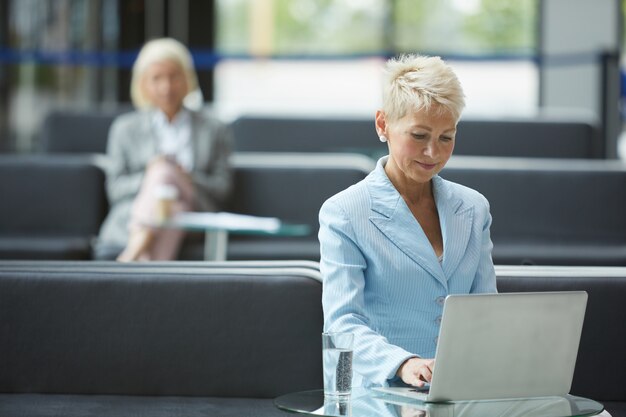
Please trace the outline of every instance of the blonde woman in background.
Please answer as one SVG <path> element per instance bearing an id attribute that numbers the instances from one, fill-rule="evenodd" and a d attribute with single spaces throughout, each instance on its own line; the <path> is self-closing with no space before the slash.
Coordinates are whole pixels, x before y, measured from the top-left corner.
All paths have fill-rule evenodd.
<path id="1" fill-rule="evenodd" d="M 110 161 L 106 183 L 110 206 L 110 211 L 100 231 L 99 242 L 100 246 L 124 248 L 117 258 L 120 262 L 176 259 L 185 232 L 178 230 L 150 227 L 164 215 L 158 211 L 161 199 L 172 199 L 171 212 L 198 210 L 213 211 L 219 208 L 231 189 L 232 175 L 228 162 L 232 141 L 230 130 L 215 118 L 206 113 L 193 110 L 185 106 L 185 99 L 199 92 L 197 78 L 191 55 L 185 46 L 171 38 L 151 40 L 143 46 L 133 66 L 130 96 L 137 111 L 119 116 L 112 125 L 109 134 L 107 152 Z"/>

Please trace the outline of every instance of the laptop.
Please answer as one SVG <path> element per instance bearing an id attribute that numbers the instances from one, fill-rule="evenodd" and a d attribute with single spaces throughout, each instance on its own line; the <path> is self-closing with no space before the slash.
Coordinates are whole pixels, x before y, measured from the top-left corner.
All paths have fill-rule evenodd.
<path id="1" fill-rule="evenodd" d="M 563 396 L 570 391 L 587 302 L 587 293 L 583 291 L 452 295 L 446 298 L 435 357 L 435 363 L 431 384 L 425 389 L 407 386 L 399 387 L 375 387 L 374 391 L 429 402 L 437 402 Z"/>

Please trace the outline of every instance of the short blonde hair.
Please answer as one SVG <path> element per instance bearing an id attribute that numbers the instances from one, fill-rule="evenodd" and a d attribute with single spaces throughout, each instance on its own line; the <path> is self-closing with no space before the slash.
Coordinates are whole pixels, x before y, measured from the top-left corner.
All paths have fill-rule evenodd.
<path id="1" fill-rule="evenodd" d="M 198 89 L 197 75 L 194 66 L 192 57 L 189 51 L 183 44 L 176 40 L 171 38 L 161 38 L 148 41 L 142 48 L 133 66 L 131 84 L 131 99 L 136 108 L 142 109 L 147 108 L 152 106 L 152 102 L 147 98 L 142 86 L 142 79 L 147 68 L 154 63 L 164 61 L 171 61 L 180 65 L 185 75 L 188 89 L 187 94 Z"/>
<path id="2" fill-rule="evenodd" d="M 383 91 L 383 110 L 388 121 L 395 121 L 403 117 L 410 111 L 424 109 L 429 110 L 435 102 L 441 105 L 440 109 L 447 110 L 458 121 L 465 105 L 464 94 L 460 83 L 452 68 L 439 57 L 424 56 L 413 54 L 408 54 L 387 61 L 385 68 L 385 75 Z"/>

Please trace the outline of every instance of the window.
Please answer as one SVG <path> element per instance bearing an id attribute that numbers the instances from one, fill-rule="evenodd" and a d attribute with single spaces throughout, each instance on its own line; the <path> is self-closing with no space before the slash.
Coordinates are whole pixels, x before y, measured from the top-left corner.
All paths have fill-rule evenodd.
<path id="1" fill-rule="evenodd" d="M 228 55 L 235 54 L 309 56 L 313 55 L 360 54 L 380 54 L 384 48 L 385 12 L 388 2 L 384 0 L 217 0 L 218 18 L 217 46 L 218 52 Z"/>
<path id="2" fill-rule="evenodd" d="M 421 51 L 447 55 L 476 56 L 533 57 L 535 53 L 536 37 L 536 15 L 538 6 L 536 0 L 518 0 L 514 1 L 500 0 L 397 0 L 393 18 L 394 26 L 394 36 L 396 49 L 400 51 Z"/>
<path id="3" fill-rule="evenodd" d="M 535 57 L 537 0 L 348 0 L 217 0 L 217 50 L 222 58 L 215 72 L 215 105 L 233 118 L 240 113 L 259 113 L 352 114 L 371 115 L 380 103 L 380 71 L 386 58 L 399 53 L 412 52 L 441 55 L 455 68 L 466 90 L 468 106 L 466 114 L 486 115 L 501 114 L 525 115 L 534 113 L 537 107 L 538 79 Z"/>

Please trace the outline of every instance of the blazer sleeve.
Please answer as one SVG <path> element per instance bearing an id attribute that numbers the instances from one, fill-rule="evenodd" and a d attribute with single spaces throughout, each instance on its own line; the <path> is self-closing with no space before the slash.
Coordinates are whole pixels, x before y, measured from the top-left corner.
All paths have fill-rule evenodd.
<path id="1" fill-rule="evenodd" d="M 408 358 L 418 356 L 388 342 L 386 338 L 373 329 L 365 307 L 364 288 L 366 284 L 365 271 L 367 267 L 366 259 L 359 246 L 351 223 L 345 212 L 335 202 L 327 201 L 321 208 L 319 216 L 320 225 L 319 236 L 321 255 L 320 266 L 323 278 L 323 291 L 322 298 L 325 331 L 338 332 L 351 332 L 355 334 L 353 362 L 354 370 L 365 378 L 369 384 L 386 385 L 388 380 L 394 378 L 398 368 Z"/>
<path id="2" fill-rule="evenodd" d="M 144 170 L 132 170 L 128 163 L 128 152 L 132 151 L 132 132 L 129 125 L 118 119 L 111 125 L 107 146 L 108 164 L 106 185 L 109 198 L 111 205 L 115 204 L 122 200 L 129 198 L 134 198 L 138 193 L 140 189 L 144 174 Z"/>
<path id="3" fill-rule="evenodd" d="M 492 222 L 488 201 L 483 196 L 485 210 L 484 221 L 482 225 L 481 238 L 480 257 L 477 270 L 470 291 L 472 293 L 497 293 L 496 282 L 496 276 L 492 258 L 493 243 L 490 237 L 490 229 Z"/>
<path id="4" fill-rule="evenodd" d="M 215 203 L 223 203 L 226 199 L 231 191 L 233 179 L 232 169 L 230 163 L 230 156 L 232 152 L 232 144 L 233 140 L 231 130 L 224 124 L 215 121 L 214 127 L 207 132 L 213 142 L 209 156 L 210 160 L 207 165 L 205 170 L 198 169 L 194 169 L 191 174 L 194 187 L 196 191 L 196 206 L 201 210 L 212 210 L 216 208 Z"/>

